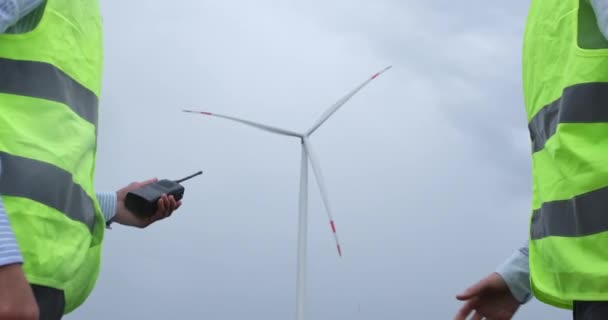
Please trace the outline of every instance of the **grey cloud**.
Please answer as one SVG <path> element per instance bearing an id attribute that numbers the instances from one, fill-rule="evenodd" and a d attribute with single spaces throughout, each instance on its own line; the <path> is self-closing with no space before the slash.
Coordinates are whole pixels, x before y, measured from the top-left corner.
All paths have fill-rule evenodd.
<path id="1" fill-rule="evenodd" d="M 527 6 L 526 2 L 450 1 L 316 1 L 305 2 L 181 1 L 167 2 L 103 2 L 106 46 L 106 58 L 96 185 L 101 189 L 111 189 L 152 176 L 177 177 L 202 169 L 206 174 L 187 183 L 184 205 L 174 218 L 143 231 L 117 227 L 107 232 L 103 268 L 97 287 L 87 303 L 67 319 L 243 319 L 290 319 L 294 316 L 299 144 L 295 139 L 280 137 L 228 122 L 181 113 L 183 107 L 206 109 L 297 130 L 308 128 L 327 107 L 374 72 L 391 63 L 394 67 L 351 100 L 312 137 L 324 172 L 345 257 L 338 260 L 314 179 L 310 176 L 309 319 L 450 319 L 460 305 L 453 295 L 491 271 L 525 241 L 530 198 L 527 135 L 520 86 L 520 44 Z M 569 319 L 569 314 L 532 301 L 516 318 Z"/>

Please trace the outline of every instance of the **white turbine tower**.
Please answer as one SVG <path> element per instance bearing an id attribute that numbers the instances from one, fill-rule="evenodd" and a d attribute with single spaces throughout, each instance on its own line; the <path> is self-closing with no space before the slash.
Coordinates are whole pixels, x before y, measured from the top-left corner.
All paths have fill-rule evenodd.
<path id="1" fill-rule="evenodd" d="M 328 215 L 330 226 L 334 236 L 338 255 L 342 258 L 342 250 L 338 239 L 328 195 L 320 166 L 311 144 L 309 138 L 322 124 L 361 89 L 392 66 L 389 66 L 375 74 L 329 108 L 306 133 L 299 133 L 263 124 L 225 115 L 203 111 L 183 110 L 185 112 L 194 113 L 228 119 L 234 121 L 277 134 L 295 137 L 301 139 L 301 173 L 299 203 L 298 242 L 296 296 L 296 320 L 303 320 L 304 316 L 307 257 L 307 218 L 308 210 L 307 206 L 308 198 L 308 160 L 310 161 L 320 192 L 325 207 Z"/>

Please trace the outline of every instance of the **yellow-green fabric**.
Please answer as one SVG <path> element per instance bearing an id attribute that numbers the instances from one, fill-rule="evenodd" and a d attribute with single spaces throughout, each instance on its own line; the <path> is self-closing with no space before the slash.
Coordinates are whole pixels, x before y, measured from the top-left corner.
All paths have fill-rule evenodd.
<path id="1" fill-rule="evenodd" d="M 533 184 L 531 230 L 529 250 L 531 285 L 534 295 L 541 301 L 560 308 L 571 309 L 574 300 L 593 300 L 608 301 L 608 236 L 606 224 L 608 213 L 607 187 L 608 183 L 608 97 L 608 49 L 589 49 L 581 45 L 589 33 L 580 34 L 586 28 L 596 28 L 595 18 L 587 0 L 532 0 L 525 30 L 523 50 L 523 76 L 525 107 L 532 138 L 532 180 Z"/>
<path id="2" fill-rule="evenodd" d="M 101 19 L 98 0 L 48 0 L 38 26 L 32 31 L 22 34 L 0 34 L 0 138 L 0 156 L 13 159 L 14 168 L 22 168 L 23 178 L 3 182 L 2 199 L 24 258 L 24 271 L 29 282 L 64 290 L 66 299 L 65 313 L 71 312 L 85 301 L 95 285 L 100 267 L 101 246 L 104 234 L 104 219 L 94 192 L 94 177 L 97 140 L 97 102 L 100 97 L 103 56 Z M 70 216 L 83 216 L 92 222 L 91 226 Z M 78 202 L 76 196 L 80 194 L 84 200 Z M 79 205 L 91 210 L 77 210 Z"/>

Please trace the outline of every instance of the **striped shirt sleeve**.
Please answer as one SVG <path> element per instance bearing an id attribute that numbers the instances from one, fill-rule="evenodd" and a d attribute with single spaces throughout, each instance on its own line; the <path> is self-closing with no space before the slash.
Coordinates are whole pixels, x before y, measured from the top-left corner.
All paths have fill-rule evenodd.
<path id="1" fill-rule="evenodd" d="M 96 195 L 98 200 L 106 222 L 111 221 L 115 214 L 117 205 L 117 196 L 116 192 L 97 192 Z"/>
<path id="2" fill-rule="evenodd" d="M 0 0 L 0 34 L 5 33 L 20 33 L 32 29 L 37 23 L 43 11 L 43 6 L 39 6 L 43 3 L 43 0 Z"/>
<path id="3" fill-rule="evenodd" d="M 590 3 L 596 16 L 597 23 L 600 30 L 603 35 L 608 39 L 608 0 L 588 0 Z"/>
<path id="4" fill-rule="evenodd" d="M 1 198 L 0 199 L 0 266 L 11 264 L 19 263 L 23 263 L 23 258 L 18 247 L 16 239 L 13 232 Z M 2 175 L 2 164 L 0 158 L 0 180 Z"/>
<path id="5" fill-rule="evenodd" d="M 18 263 L 22 263 L 23 259 L 18 246 L 2 203 L 2 201 L 0 198 L 0 266 Z"/>

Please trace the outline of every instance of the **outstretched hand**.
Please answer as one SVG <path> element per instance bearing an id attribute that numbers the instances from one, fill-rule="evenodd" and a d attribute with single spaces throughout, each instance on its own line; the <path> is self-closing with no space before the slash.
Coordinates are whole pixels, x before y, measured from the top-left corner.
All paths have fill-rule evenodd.
<path id="1" fill-rule="evenodd" d="M 117 191 L 117 210 L 114 221 L 120 224 L 140 228 L 145 228 L 155 222 L 166 218 L 172 215 L 173 212 L 181 206 L 181 201 L 176 201 L 173 196 L 162 195 L 157 204 L 157 210 L 151 217 L 140 217 L 126 208 L 125 203 L 125 199 L 128 192 L 158 181 L 157 177 L 141 182 L 134 182 L 123 188 Z"/>
<path id="2" fill-rule="evenodd" d="M 478 320 L 484 319 L 499 320 L 506 320 L 511 319 L 520 307 L 520 303 L 512 294 L 506 283 L 500 275 L 496 273 L 492 273 L 475 284 L 456 297 L 458 300 L 466 302 L 455 316 L 454 320 L 465 320 L 474 311 L 473 319 Z"/>

